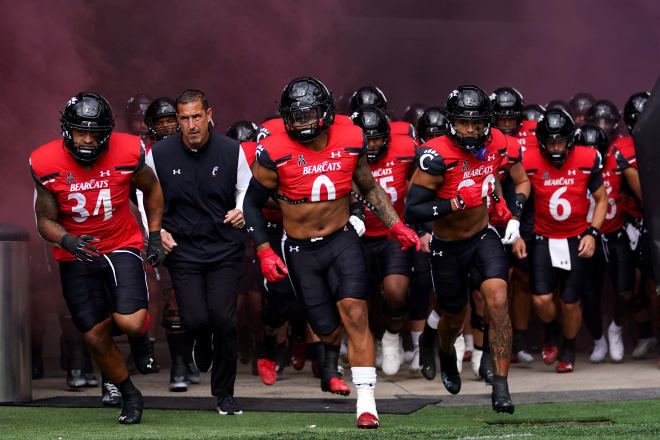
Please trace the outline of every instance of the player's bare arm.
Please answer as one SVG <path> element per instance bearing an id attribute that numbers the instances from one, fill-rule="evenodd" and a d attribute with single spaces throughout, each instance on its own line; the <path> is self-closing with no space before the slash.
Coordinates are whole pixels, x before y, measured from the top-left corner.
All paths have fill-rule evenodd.
<path id="1" fill-rule="evenodd" d="M 353 176 L 354 181 L 364 198 L 376 208 L 374 214 L 389 228 L 401 221 L 393 208 L 390 200 L 380 185 L 377 184 L 371 172 L 365 154 L 358 161 Z"/>
<path id="2" fill-rule="evenodd" d="M 163 211 L 163 205 L 164 201 L 162 191 L 159 182 L 150 166 L 144 166 L 134 174 L 132 180 L 132 184 L 144 194 L 144 207 L 146 212 L 149 230 L 151 232 L 161 230 L 161 223 Z"/>
<path id="3" fill-rule="evenodd" d="M 35 203 L 35 209 L 38 232 L 45 240 L 55 244 L 60 245 L 62 238 L 67 232 L 57 221 L 59 214 L 59 206 L 55 195 L 40 185 L 36 185 L 37 197 Z"/>
<path id="4" fill-rule="evenodd" d="M 605 185 L 601 185 L 599 189 L 592 193 L 592 195 L 596 201 L 593 215 L 593 219 L 590 226 L 598 230 L 600 229 L 604 221 L 608 206 L 608 199 L 605 187 Z M 592 257 L 595 250 L 596 240 L 594 236 L 587 234 L 582 237 L 578 250 L 579 251 L 578 256 L 588 258 Z"/>
<path id="5" fill-rule="evenodd" d="M 623 170 L 623 174 L 625 178 L 627 183 L 640 205 L 643 206 L 643 202 L 639 177 L 638 170 L 633 167 L 628 167 Z"/>
<path id="6" fill-rule="evenodd" d="M 517 162 L 511 166 L 509 172 L 515 187 L 515 201 L 516 205 L 520 205 L 520 212 L 521 210 L 531 191 L 531 185 L 526 172 L 521 162 Z M 520 213 L 512 212 L 514 217 L 519 218 Z M 524 199 L 521 197 L 524 196 Z"/>

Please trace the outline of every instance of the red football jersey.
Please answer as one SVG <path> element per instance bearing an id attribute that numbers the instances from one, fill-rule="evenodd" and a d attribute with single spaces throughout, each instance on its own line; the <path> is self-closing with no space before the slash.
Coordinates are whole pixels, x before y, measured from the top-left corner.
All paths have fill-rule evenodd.
<path id="1" fill-rule="evenodd" d="M 559 169 L 541 155 L 540 149 L 527 149 L 524 153 L 522 163 L 527 173 L 534 192 L 535 221 L 534 228 L 535 233 L 550 238 L 566 238 L 573 237 L 584 232 L 587 226 L 588 201 L 586 197 L 589 179 L 593 173 L 599 173 L 602 168 L 600 155 L 596 149 L 577 145 L 568 156 L 565 163 Z"/>
<path id="2" fill-rule="evenodd" d="M 623 227 L 624 220 L 623 215 L 623 203 L 624 199 L 621 192 L 622 174 L 622 170 L 617 164 L 614 145 L 610 145 L 609 151 L 604 160 L 603 169 L 601 173 L 607 194 L 608 198 L 608 208 L 603 225 L 600 230 L 601 233 L 605 234 L 617 231 Z M 587 222 L 591 223 L 593 216 L 593 212 L 595 208 L 595 200 L 591 194 L 589 194 L 589 211 L 587 217 Z"/>
<path id="3" fill-rule="evenodd" d="M 613 142 L 611 147 L 617 150 L 615 153 L 619 168 L 624 169 L 628 167 L 632 167 L 638 170 L 638 164 L 636 158 L 635 148 L 633 139 L 630 135 L 625 137 L 619 137 Z M 642 209 L 634 195 L 630 194 L 624 194 L 623 211 L 628 215 L 634 218 L 640 218 L 644 215 Z"/>
<path id="4" fill-rule="evenodd" d="M 435 174 L 444 174 L 444 182 L 436 191 L 437 196 L 444 199 L 451 199 L 457 195 L 458 189 L 468 186 L 479 185 L 482 189 L 482 196 L 486 197 L 494 191 L 497 171 L 506 154 L 507 148 L 507 137 L 500 131 L 496 129 L 491 129 L 492 135 L 490 140 L 485 145 L 486 150 L 485 161 L 481 161 L 473 154 L 454 144 L 448 136 L 442 136 L 429 140 L 418 149 L 416 154 L 417 164 L 421 170 Z"/>
<path id="5" fill-rule="evenodd" d="M 389 121 L 390 131 L 392 135 L 405 135 L 415 139 L 415 130 L 412 124 L 405 121 Z"/>
<path id="6" fill-rule="evenodd" d="M 375 163 L 368 164 L 375 179 L 389 196 L 393 206 L 399 217 L 403 220 L 403 212 L 405 205 L 405 198 L 407 191 L 407 182 L 408 172 L 415 158 L 416 142 L 407 135 L 392 135 L 386 154 Z M 365 216 L 366 236 L 383 236 L 388 234 L 389 230 L 369 209 L 365 207 Z"/>
<path id="7" fill-rule="evenodd" d="M 286 135 L 274 135 L 264 138 L 257 147 L 256 159 L 260 164 L 277 172 L 279 179 L 278 190 L 286 201 L 290 203 L 318 202 L 338 199 L 348 195 L 352 187 L 352 177 L 359 157 L 366 152 L 366 142 L 360 127 L 353 125 L 337 125 L 333 124 L 328 131 L 328 146 L 317 152 L 291 139 Z"/>
<path id="8" fill-rule="evenodd" d="M 507 143 L 506 153 L 499 166 L 497 172 L 498 177 L 500 181 L 504 179 L 508 173 L 510 166 L 522 160 L 522 148 L 517 138 L 509 135 L 505 135 Z"/>
<path id="9" fill-rule="evenodd" d="M 110 138 L 108 151 L 96 160 L 89 171 L 85 171 L 79 164 L 66 150 L 61 139 L 50 142 L 33 151 L 30 157 L 30 164 L 35 180 L 56 196 L 60 211 L 58 222 L 72 235 L 93 235 L 101 241 L 93 244 L 104 254 L 123 247 L 143 248 L 143 236 L 129 208 L 130 182 L 134 173 L 144 165 L 145 150 L 139 137 L 122 133 L 113 133 Z M 76 258 L 62 248 L 54 247 L 55 258 L 59 261 L 74 261 Z"/>

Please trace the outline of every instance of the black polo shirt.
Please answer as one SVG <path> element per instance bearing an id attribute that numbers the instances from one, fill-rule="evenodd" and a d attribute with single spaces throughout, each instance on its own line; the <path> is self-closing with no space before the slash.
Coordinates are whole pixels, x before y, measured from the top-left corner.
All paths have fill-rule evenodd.
<path id="1" fill-rule="evenodd" d="M 243 231 L 233 228 L 230 223 L 223 224 L 226 213 L 233 209 L 242 209 L 242 203 L 251 175 L 248 163 L 238 141 L 219 134 L 211 133 L 208 141 L 198 150 L 190 150 L 183 142 L 181 132 L 164 139 L 153 146 L 147 157 L 147 164 L 152 167 L 160 181 L 164 197 L 163 229 L 171 233 L 177 245 L 166 258 L 165 265 L 193 265 L 215 263 L 225 260 L 239 260 L 243 257 L 245 236 Z"/>

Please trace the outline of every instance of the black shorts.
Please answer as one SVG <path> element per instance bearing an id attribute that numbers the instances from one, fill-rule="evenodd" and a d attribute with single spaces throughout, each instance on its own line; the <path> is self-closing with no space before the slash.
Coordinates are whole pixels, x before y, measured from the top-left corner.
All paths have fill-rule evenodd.
<path id="1" fill-rule="evenodd" d="M 447 241 L 440 239 L 434 234 L 431 241 L 432 280 L 439 308 L 450 313 L 459 313 L 467 304 L 470 290 L 478 290 L 483 282 L 489 279 L 498 278 L 508 282 L 508 259 L 500 238 L 494 230 L 488 227 L 465 240 Z"/>
<path id="2" fill-rule="evenodd" d="M 348 298 L 367 300 L 367 272 L 365 256 L 360 239 L 349 222 L 345 226 L 326 236 L 307 240 L 294 239 L 285 235 L 282 242 L 284 260 L 289 271 L 289 278 L 296 296 L 304 305 L 307 319 L 315 333 L 321 335 L 328 335 L 340 325 L 341 321 L 336 302 Z"/>
<path id="3" fill-rule="evenodd" d="M 379 292 L 382 281 L 386 276 L 394 274 L 400 274 L 411 278 L 414 254 L 413 256 L 414 249 L 410 249 L 403 251 L 399 242 L 395 239 L 388 239 L 384 236 L 380 237 L 369 237 L 363 236 L 361 239 L 364 249 L 369 279 L 369 286 L 372 290 L 371 295 L 375 290 Z"/>
<path id="4" fill-rule="evenodd" d="M 549 249 L 549 240 L 545 237 L 536 235 L 530 255 L 530 284 L 533 295 L 544 295 L 554 292 L 556 283 L 560 281 L 560 297 L 566 304 L 573 304 L 579 300 L 585 288 L 588 269 L 589 259 L 578 257 L 578 249 L 581 236 L 567 238 L 571 262 L 571 270 L 569 271 L 553 267 Z"/>
<path id="5" fill-rule="evenodd" d="M 609 234 L 605 234 L 601 236 L 600 244 L 613 284 L 615 292 L 632 291 L 635 283 L 635 273 L 633 252 L 630 247 L 629 240 L 624 230 L 620 230 Z"/>
<path id="6" fill-rule="evenodd" d="M 267 325 L 274 327 L 278 327 L 284 324 L 291 316 L 299 303 L 293 290 L 290 280 L 287 278 L 278 282 L 270 282 L 263 278 L 263 286 L 265 291 L 264 298 L 264 310 L 268 314 Z M 277 255 L 282 259 L 282 249 L 283 229 L 281 224 L 269 223 L 267 229 L 270 246 Z"/>
<path id="7" fill-rule="evenodd" d="M 95 325 L 109 318 L 112 313 L 128 315 L 147 308 L 148 298 L 148 292 L 145 273 L 142 259 L 138 250 L 133 248 L 123 248 L 103 255 L 96 262 L 87 264 L 78 261 L 60 262 L 60 271 L 63 294 L 75 325 L 83 333 L 89 331 Z"/>

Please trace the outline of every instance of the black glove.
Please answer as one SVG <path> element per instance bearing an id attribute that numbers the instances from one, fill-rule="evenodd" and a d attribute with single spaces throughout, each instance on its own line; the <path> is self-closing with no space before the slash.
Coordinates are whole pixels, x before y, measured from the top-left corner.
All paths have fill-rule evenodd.
<path id="1" fill-rule="evenodd" d="M 153 231 L 149 233 L 149 237 L 147 249 L 146 254 L 147 262 L 150 266 L 155 267 L 159 266 L 163 261 L 165 257 L 165 254 L 161 239 L 161 235 L 160 231 Z"/>
<path id="2" fill-rule="evenodd" d="M 94 237 L 89 235 L 75 236 L 66 233 L 61 240 L 61 247 L 68 251 L 70 253 L 78 260 L 85 263 L 91 263 L 97 260 L 100 256 L 100 251 L 89 243 L 92 242 L 99 241 Z"/>

